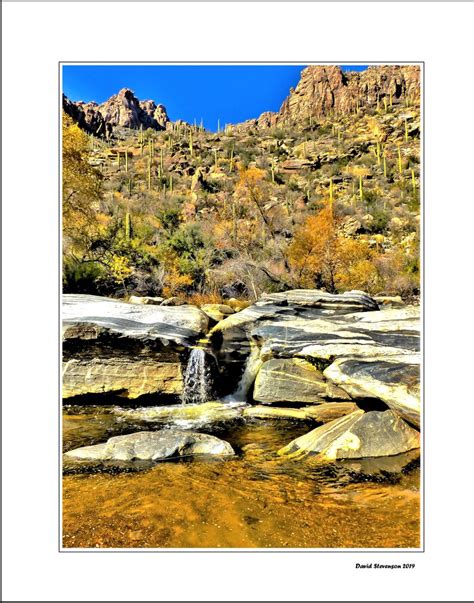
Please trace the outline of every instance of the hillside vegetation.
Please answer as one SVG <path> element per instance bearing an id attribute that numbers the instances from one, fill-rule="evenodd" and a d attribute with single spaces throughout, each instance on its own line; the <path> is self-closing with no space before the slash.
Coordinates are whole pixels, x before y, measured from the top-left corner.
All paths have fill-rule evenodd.
<path id="1" fill-rule="evenodd" d="M 254 300 L 262 293 L 295 288 L 319 288 L 335 293 L 358 288 L 373 294 L 399 295 L 412 299 L 419 291 L 420 168 L 420 113 L 418 100 L 405 95 L 382 94 L 372 104 L 356 104 L 346 111 L 326 110 L 315 115 L 292 116 L 268 126 L 257 121 L 223 128 L 214 134 L 197 124 L 170 121 L 163 130 L 115 126 L 111 137 L 101 138 L 87 133 L 69 115 L 63 114 L 63 258 L 64 290 L 114 296 L 145 295 L 178 296 L 197 303 L 231 297 Z"/>

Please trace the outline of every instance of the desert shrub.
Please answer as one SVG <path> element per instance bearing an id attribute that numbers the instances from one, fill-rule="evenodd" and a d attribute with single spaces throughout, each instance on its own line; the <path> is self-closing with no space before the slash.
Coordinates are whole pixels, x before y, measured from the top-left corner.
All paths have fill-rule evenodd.
<path id="1" fill-rule="evenodd" d="M 63 265 L 63 291 L 66 293 L 82 293 L 99 294 L 101 289 L 100 282 L 104 274 L 104 268 L 99 263 L 92 261 L 86 262 L 70 258 L 65 258 Z"/>

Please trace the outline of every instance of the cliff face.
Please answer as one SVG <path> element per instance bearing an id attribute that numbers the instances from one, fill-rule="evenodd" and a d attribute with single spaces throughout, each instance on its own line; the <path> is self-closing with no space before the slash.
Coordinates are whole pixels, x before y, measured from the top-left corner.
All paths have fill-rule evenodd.
<path id="1" fill-rule="evenodd" d="M 343 72 L 339 66 L 331 65 L 327 66 L 311 65 L 302 70 L 300 81 L 285 100 L 277 113 L 265 112 L 257 119 L 244 122 L 242 127 L 272 127 L 292 123 L 300 123 L 311 118 L 317 118 L 331 114 L 345 115 L 355 113 L 358 108 L 375 106 L 386 101 L 393 104 L 401 104 L 408 98 L 412 103 L 420 100 L 420 68 L 416 66 L 373 66 L 362 72 Z"/>
<path id="2" fill-rule="evenodd" d="M 70 101 L 67 97 L 63 95 L 63 110 L 68 115 L 85 131 L 98 137 L 107 138 L 112 131 L 112 126 L 108 124 L 100 112 L 97 104 L 93 102 L 87 103 Z"/>

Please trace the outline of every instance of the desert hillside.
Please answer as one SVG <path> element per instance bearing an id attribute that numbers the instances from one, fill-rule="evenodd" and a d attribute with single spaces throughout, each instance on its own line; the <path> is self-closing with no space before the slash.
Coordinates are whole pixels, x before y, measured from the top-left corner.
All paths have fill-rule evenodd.
<path id="1" fill-rule="evenodd" d="M 63 97 L 63 202 L 64 288 L 65 292 L 95 293 L 109 296 L 152 295 L 206 302 L 232 297 L 253 301 L 262 294 L 298 288 L 319 288 L 332 293 L 358 289 L 374 294 L 397 295 L 414 300 L 419 292 L 420 167 L 420 98 L 419 67 L 410 66 L 374 66 L 362 72 L 343 72 L 336 66 L 309 66 L 302 71 L 300 82 L 284 101 L 278 113 L 265 113 L 241 124 L 221 124 L 217 133 L 206 131 L 200 123 L 170 122 L 165 107 L 152 100 L 138 100 L 130 89 L 123 89 L 103 104 L 73 102 Z"/>

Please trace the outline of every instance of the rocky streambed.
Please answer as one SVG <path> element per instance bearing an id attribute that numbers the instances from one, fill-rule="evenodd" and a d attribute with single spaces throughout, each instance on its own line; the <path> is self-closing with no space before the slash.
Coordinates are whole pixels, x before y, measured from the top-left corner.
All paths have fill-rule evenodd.
<path id="1" fill-rule="evenodd" d="M 337 296 L 314 290 L 297 290 L 263 296 L 258 302 L 238 312 L 226 306 L 175 306 L 125 302 L 84 295 L 64 295 L 63 300 L 64 495 L 65 546 L 312 546 L 419 546 L 418 464 L 420 441 L 420 400 L 419 309 L 413 306 L 380 308 L 374 299 L 357 290 Z M 153 509 L 138 502 L 149 479 L 160 489 L 164 480 L 186 473 L 194 485 L 203 477 L 199 491 L 206 500 L 193 499 L 192 507 L 200 514 L 209 501 L 209 466 L 213 468 L 216 489 L 235 479 L 239 492 L 225 501 L 228 506 L 240 505 L 242 491 L 245 498 L 265 493 L 252 536 L 239 541 L 216 531 L 213 537 L 202 533 L 201 524 L 191 521 L 202 542 L 174 534 L 165 540 L 148 536 L 144 538 L 105 538 L 97 545 L 91 535 L 83 535 L 74 520 L 96 522 L 95 530 L 106 532 L 108 519 L 90 505 L 98 480 L 120 500 L 116 485 L 128 476 L 129 489 L 137 495 L 137 512 L 145 526 Z M 278 521 L 292 521 L 281 505 L 296 483 L 301 485 L 300 508 L 313 508 L 315 492 L 326 489 L 330 507 L 342 491 L 359 492 L 361 504 L 367 487 L 370 493 L 375 485 L 386 493 L 381 499 L 380 534 L 370 541 L 361 535 L 348 538 L 309 538 L 302 524 L 298 532 L 299 543 L 285 537 L 283 528 L 273 524 L 274 539 L 268 530 L 254 534 L 270 506 L 278 506 Z M 413 513 L 408 531 L 390 511 L 393 491 L 409 479 L 409 486 L 401 488 Z M 168 483 L 168 498 L 176 497 L 170 507 L 191 505 L 178 478 L 175 493 Z M 154 529 L 167 530 L 177 519 L 170 516 L 152 524 Z M 322 510 L 304 515 L 309 530 Z M 385 537 L 389 519 L 400 537 Z M 349 526 L 360 512 L 350 505 Z"/>

